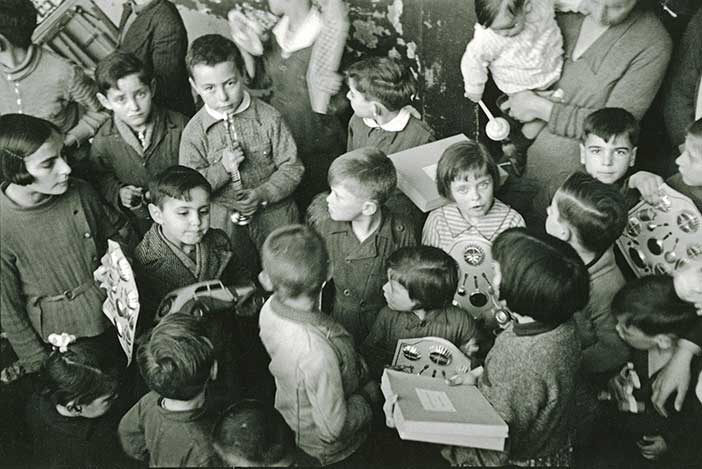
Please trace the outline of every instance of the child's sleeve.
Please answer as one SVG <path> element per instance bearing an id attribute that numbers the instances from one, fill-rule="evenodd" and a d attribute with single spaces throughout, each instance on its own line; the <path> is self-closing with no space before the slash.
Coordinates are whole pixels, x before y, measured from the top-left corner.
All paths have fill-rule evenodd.
<path id="1" fill-rule="evenodd" d="M 127 412 L 121 420 L 118 428 L 118 432 L 121 445 L 126 454 L 130 457 L 144 461 L 148 459 L 148 449 L 146 445 L 144 430 L 142 423 L 141 412 L 141 401 L 139 401 Z"/>
<path id="2" fill-rule="evenodd" d="M 17 259 L 9 253 L 3 250 L 0 255 L 0 264 L 2 275 L 0 275 L 0 320 L 0 328 L 6 335 L 24 370 L 29 373 L 39 371 L 43 362 L 48 355 L 46 347 L 29 322 L 24 299 L 21 294 L 22 289 L 20 276 L 16 266 Z"/>
<path id="3" fill-rule="evenodd" d="M 395 344 L 387 344 L 388 330 L 391 326 L 389 319 L 388 308 L 383 308 L 379 312 L 371 329 L 363 344 L 360 348 L 360 352 L 368 365 L 370 373 L 370 378 L 376 381 L 380 379 L 384 368 L 391 363 L 394 350 L 390 351 L 388 347 L 390 345 L 394 347 Z"/>
<path id="4" fill-rule="evenodd" d="M 498 56 L 501 48 L 494 42 L 492 37 L 493 33 L 476 23 L 473 39 L 467 45 L 461 60 L 460 66 L 466 95 L 481 96 L 488 78 L 488 67 Z"/>
<path id="5" fill-rule="evenodd" d="M 75 127 L 74 127 L 66 133 L 74 136 L 79 143 L 83 143 L 96 134 L 101 125 L 109 118 L 108 112 L 104 110 L 97 98 L 98 89 L 94 81 L 89 77 L 77 65 L 72 65 L 72 75 L 68 80 L 68 93 L 71 100 L 83 106 L 84 112 Z"/>
<path id="6" fill-rule="evenodd" d="M 152 67 L 156 84 L 156 92 L 160 98 L 177 97 L 179 103 L 185 101 L 193 102 L 191 97 L 178 95 L 184 93 L 180 85 L 180 81 L 171 79 L 187 72 L 182 61 L 187 53 L 188 41 L 186 30 L 180 21 L 173 20 L 167 15 L 161 20 L 155 22 L 155 29 L 153 33 L 153 45 L 151 55 Z M 178 110 L 182 112 L 182 104 Z"/>
<path id="7" fill-rule="evenodd" d="M 422 232 L 422 237 L 421 241 L 423 245 L 432 246 L 441 248 L 442 243 L 438 227 L 440 220 L 438 209 L 430 213 L 424 225 Z"/>
<path id="8" fill-rule="evenodd" d="M 312 409 L 312 416 L 322 439 L 328 441 L 334 441 L 359 431 L 370 424 L 372 417 L 372 411 L 369 403 L 359 393 L 345 397 L 340 370 L 340 366 L 334 352 L 330 350 L 328 353 L 321 353 L 305 363 L 300 363 L 300 371 L 304 378 L 304 384 Z"/>
<path id="9" fill-rule="evenodd" d="M 90 149 L 90 165 L 91 169 L 94 173 L 95 187 L 102 197 L 114 207 L 117 209 L 121 209 L 119 192 L 123 184 L 116 177 L 111 161 L 113 157 L 110 154 L 109 147 L 104 138 L 96 137 L 93 142 Z"/>
<path id="10" fill-rule="evenodd" d="M 262 199 L 270 203 L 275 203 L 291 195 L 300 183 L 304 170 L 304 166 L 298 157 L 296 144 L 290 131 L 278 113 L 270 135 L 271 140 L 273 159 L 276 169 L 266 182 L 257 187 L 256 191 Z"/>
<path id="11" fill-rule="evenodd" d="M 203 175 L 212 187 L 213 193 L 220 189 L 231 182 L 231 176 L 225 169 L 221 161 L 221 157 L 214 163 L 210 163 L 207 156 L 207 149 L 205 143 L 206 136 L 200 129 L 196 120 L 199 114 L 196 114 L 183 131 L 180 144 L 179 153 L 179 164 L 185 166 L 195 169 Z"/>

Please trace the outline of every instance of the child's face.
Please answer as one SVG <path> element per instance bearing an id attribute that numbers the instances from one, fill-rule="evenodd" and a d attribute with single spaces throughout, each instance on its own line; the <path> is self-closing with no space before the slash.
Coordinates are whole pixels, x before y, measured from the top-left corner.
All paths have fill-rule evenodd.
<path id="1" fill-rule="evenodd" d="M 210 197 L 206 190 L 196 186 L 189 193 L 190 201 L 167 197 L 160 208 L 153 204 L 149 206 L 155 222 L 161 225 L 164 236 L 171 242 L 180 247 L 197 245 L 208 231 L 210 220 Z"/>
<path id="2" fill-rule="evenodd" d="M 684 183 L 690 186 L 697 187 L 702 186 L 702 138 L 687 136 L 685 142 L 685 148 L 682 154 L 675 160 Z"/>
<path id="3" fill-rule="evenodd" d="M 148 121 L 151 113 L 153 93 L 152 87 L 148 84 L 143 83 L 138 74 L 132 74 L 117 80 L 117 88 L 110 88 L 107 92 L 106 96 L 99 95 L 101 103 L 108 109 L 113 111 L 115 117 L 125 123 L 131 128 L 135 130 L 142 130 Z"/>
<path id="4" fill-rule="evenodd" d="M 34 181 L 26 187 L 38 193 L 46 195 L 59 195 L 65 193 L 68 188 L 68 180 L 71 170 L 61 153 L 63 148 L 63 140 L 62 136 L 54 132 L 47 141 L 38 148 L 35 152 L 24 159 L 25 166 L 28 173 L 34 177 Z"/>
<path id="5" fill-rule="evenodd" d="M 348 99 L 355 114 L 361 118 L 372 118 L 375 116 L 374 109 L 374 102 L 368 100 L 356 87 L 355 80 L 351 79 L 348 82 L 349 90 L 346 95 L 347 99 Z"/>
<path id="6" fill-rule="evenodd" d="M 364 208 L 369 201 L 365 198 L 358 195 L 349 189 L 346 185 L 337 183 L 330 186 L 331 191 L 327 199 L 329 215 L 333 220 L 346 222 L 355 220 L 363 214 Z"/>
<path id="7" fill-rule="evenodd" d="M 585 143 L 580 145 L 581 162 L 589 174 L 603 183 L 611 184 L 617 182 L 627 173 L 628 169 L 634 165 L 636 156 L 636 148 L 631 143 L 627 134 L 612 136 L 608 141 L 592 133 L 587 136 Z"/>
<path id="8" fill-rule="evenodd" d="M 388 269 L 388 281 L 383 286 L 383 293 L 388 306 L 392 309 L 398 311 L 410 311 L 414 310 L 416 306 L 416 302 L 410 298 L 408 290 L 397 281 L 393 279 L 393 274 L 392 269 Z"/>
<path id="9" fill-rule="evenodd" d="M 640 0 L 588 0 L 585 4 L 590 16 L 598 23 L 602 25 L 613 26 L 623 22 L 629 15 L 633 9 Z"/>
<path id="10" fill-rule="evenodd" d="M 654 336 L 647 335 L 634 325 L 628 325 L 625 323 L 626 315 L 617 316 L 617 321 L 616 330 L 621 339 L 634 349 L 639 350 L 649 350 L 658 346 L 659 344 Z"/>
<path id="11" fill-rule="evenodd" d="M 510 37 L 515 36 L 524 30 L 526 19 L 526 9 L 530 7 L 528 4 L 529 0 L 525 0 L 523 9 L 514 13 L 509 11 L 509 1 L 503 1 L 499 11 L 495 17 L 489 28 L 497 34 L 506 37 Z"/>
<path id="12" fill-rule="evenodd" d="M 87 404 L 82 404 L 81 407 L 80 416 L 84 418 L 97 418 L 102 416 L 110 410 L 117 396 L 116 394 L 107 394 L 99 397 Z"/>
<path id="13" fill-rule="evenodd" d="M 473 220 L 480 218 L 487 214 L 493 205 L 494 199 L 494 184 L 491 176 L 487 174 L 482 175 L 472 172 L 461 178 L 452 181 L 450 187 L 452 198 L 456 203 L 461 213 L 466 219 Z"/>
<path id="14" fill-rule="evenodd" d="M 243 80 L 233 61 L 228 61 L 219 63 L 213 66 L 202 64 L 195 65 L 192 70 L 192 76 L 190 80 L 192 85 L 208 107 L 216 111 L 224 114 L 228 114 L 235 111 L 240 104 L 243 98 Z"/>

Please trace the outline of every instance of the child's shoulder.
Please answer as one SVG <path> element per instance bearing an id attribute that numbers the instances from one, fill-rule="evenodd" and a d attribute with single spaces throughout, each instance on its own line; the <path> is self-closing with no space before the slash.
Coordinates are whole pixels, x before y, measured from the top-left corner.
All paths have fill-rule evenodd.
<path id="1" fill-rule="evenodd" d="M 683 181 L 682 176 L 679 172 L 669 178 L 666 182 L 670 187 L 686 196 L 690 198 L 697 208 L 702 211 L 702 186 L 693 186 L 689 185 Z"/>
<path id="2" fill-rule="evenodd" d="M 423 119 L 415 117 L 413 114 L 408 121 L 407 125 L 403 131 L 403 132 L 410 133 L 415 136 L 415 140 L 421 140 L 425 143 L 429 143 L 435 139 L 435 136 L 433 130 Z"/>
<path id="3" fill-rule="evenodd" d="M 155 114 L 159 114 L 165 118 L 168 127 L 175 130 L 182 131 L 188 123 L 190 119 L 182 113 L 173 110 L 162 108 L 158 105 L 154 105 Z"/>
<path id="4" fill-rule="evenodd" d="M 137 245 L 134 252 L 134 261 L 136 265 L 145 265 L 167 256 L 172 253 L 158 233 L 159 224 L 153 223 L 142 239 Z"/>

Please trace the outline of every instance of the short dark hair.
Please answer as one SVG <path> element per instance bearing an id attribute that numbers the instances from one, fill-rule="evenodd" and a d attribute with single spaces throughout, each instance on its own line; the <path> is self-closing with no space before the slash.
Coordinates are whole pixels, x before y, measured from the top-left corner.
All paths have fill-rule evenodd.
<path id="1" fill-rule="evenodd" d="M 233 464 L 237 458 L 243 458 L 250 462 L 260 466 L 271 466 L 284 460 L 293 454 L 295 446 L 294 435 L 278 411 L 260 401 L 252 399 L 244 399 L 227 408 L 220 416 L 213 429 L 212 442 L 215 449 L 225 463 Z"/>
<path id="2" fill-rule="evenodd" d="M 77 405 L 89 404 L 101 396 L 116 394 L 123 365 L 102 347 L 89 340 L 82 338 L 69 345 L 64 353 L 56 350 L 51 353 L 43 366 L 41 375 L 44 386 L 42 393 L 48 397 L 52 404 L 65 406 L 72 401 Z"/>
<path id="3" fill-rule="evenodd" d="M 0 33 L 15 47 L 26 49 L 32 44 L 32 35 L 37 25 L 37 9 L 31 0 L 3 0 L 0 4 Z"/>
<path id="4" fill-rule="evenodd" d="M 322 238 L 308 226 L 296 224 L 281 227 L 273 231 L 266 239 L 261 250 L 261 254 L 263 269 L 271 280 L 276 294 L 286 298 L 296 298 L 302 296 L 314 298 L 319 294 L 323 284 L 328 278 L 330 268 L 328 253 Z"/>
<path id="5" fill-rule="evenodd" d="M 386 263 L 386 268 L 393 270 L 391 279 L 396 281 L 406 288 L 411 299 L 417 302 L 416 308 L 428 310 L 442 308 L 451 304 L 458 284 L 458 266 L 455 260 L 441 249 L 429 246 L 414 246 L 410 247 L 402 247 L 391 254 Z"/>
<path id="6" fill-rule="evenodd" d="M 604 183 L 585 173 L 577 172 L 569 176 L 554 195 L 558 208 L 559 218 L 571 227 L 580 244 L 591 252 L 596 253 L 602 253 L 609 249 L 622 234 L 627 221 L 627 211 L 623 196 L 615 185 Z"/>
<path id="7" fill-rule="evenodd" d="M 180 165 L 176 165 L 168 168 L 161 173 L 150 185 L 150 201 L 161 208 L 168 197 L 180 200 L 190 201 L 190 192 L 195 188 L 201 188 L 211 195 L 212 191 L 210 183 L 206 180 L 204 176 L 194 169 Z"/>
<path id="8" fill-rule="evenodd" d="M 629 141 L 634 147 L 638 144 L 639 132 L 639 125 L 635 117 L 628 111 L 622 108 L 602 108 L 588 115 L 585 119 L 583 125 L 582 142 L 584 142 L 591 133 L 607 141 L 613 137 L 624 135 L 628 137 Z"/>
<path id="9" fill-rule="evenodd" d="M 118 50 L 103 58 L 97 65 L 95 72 L 95 79 L 99 92 L 106 96 L 109 89 L 118 89 L 117 81 L 121 79 L 133 74 L 137 74 L 141 82 L 145 85 L 150 86 L 153 78 L 152 70 L 149 66 L 141 61 L 138 57 L 131 53 Z"/>
<path id="10" fill-rule="evenodd" d="M 0 179 L 19 185 L 30 185 L 35 179 L 27 171 L 24 159 L 36 152 L 54 134 L 62 135 L 61 130 L 49 121 L 36 117 L 24 114 L 5 114 L 0 117 Z"/>
<path id="11" fill-rule="evenodd" d="M 632 326 L 637 328 L 647 335 L 652 336 L 659 334 L 673 334 L 679 337 L 689 331 L 698 319 L 694 305 L 680 299 L 676 294 L 672 277 L 665 275 L 651 275 L 633 280 L 624 285 L 615 295 L 612 302 L 612 310 L 614 315 L 621 318 L 626 326 Z"/>
<path id="12" fill-rule="evenodd" d="M 523 228 L 510 228 L 499 234 L 492 247 L 493 258 L 500 266 L 502 277 L 499 287 L 500 299 L 505 300 L 508 307 L 516 313 L 530 317 L 541 323 L 557 325 L 567 321 L 587 304 L 589 296 L 589 277 L 586 267 L 577 253 L 569 244 L 550 235 L 531 235 Z"/>
<path id="13" fill-rule="evenodd" d="M 404 67 L 396 61 L 386 57 L 372 57 L 354 63 L 346 70 L 345 75 L 348 82 L 353 80 L 355 88 L 368 99 L 378 101 L 390 111 L 397 111 L 410 103 L 417 90 L 416 80 L 408 67 Z"/>
<path id="14" fill-rule="evenodd" d="M 469 141 L 455 143 L 449 146 L 442 154 L 437 166 L 436 179 L 437 189 L 440 195 L 449 200 L 453 200 L 451 192 L 451 182 L 461 179 L 465 179 L 468 175 L 475 174 L 476 177 L 487 175 L 491 177 L 495 189 L 499 184 L 499 170 L 494 160 L 486 147 L 478 142 Z"/>
<path id="15" fill-rule="evenodd" d="M 177 400 L 190 400 L 202 392 L 208 382 L 215 359 L 213 346 L 208 337 L 205 322 L 200 318 L 184 313 L 177 312 L 165 316 L 153 329 L 148 340 L 139 347 L 137 357 L 139 368 L 149 388 L 164 397 Z"/>
<path id="16" fill-rule="evenodd" d="M 362 195 L 381 204 L 385 202 L 397 186 L 397 173 L 393 163 L 384 152 L 374 147 L 365 147 L 351 151 L 340 156 L 331 163 L 328 173 L 328 181 L 330 185 L 349 185 L 351 192 L 357 195 Z"/>
<path id="17" fill-rule="evenodd" d="M 240 51 L 234 42 L 224 36 L 217 34 L 207 34 L 194 40 L 190 46 L 185 59 L 190 74 L 192 77 L 193 68 L 197 65 L 201 65 L 213 66 L 225 62 L 232 62 L 240 75 L 245 77 L 245 63 Z"/>
<path id="18" fill-rule="evenodd" d="M 478 23 L 483 27 L 488 28 L 492 25 L 504 2 L 508 2 L 507 9 L 513 15 L 515 15 L 524 9 L 524 6 L 527 0 L 475 0 L 475 9 Z"/>

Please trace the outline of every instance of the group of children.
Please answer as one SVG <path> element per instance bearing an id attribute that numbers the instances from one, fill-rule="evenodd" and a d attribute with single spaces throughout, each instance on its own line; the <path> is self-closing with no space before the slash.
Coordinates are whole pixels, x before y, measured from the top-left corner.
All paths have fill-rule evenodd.
<path id="1" fill-rule="evenodd" d="M 38 466 L 93 467 L 108 459 L 120 468 L 146 462 L 149 466 L 339 465 L 390 464 L 393 460 L 374 439 L 383 402 L 378 382 L 400 339 L 433 336 L 451 341 L 483 369 L 466 375 L 462 380 L 476 385 L 510 427 L 505 452 L 436 446 L 444 460 L 454 465 L 571 465 L 575 450 L 587 451 L 610 408 L 601 398 L 605 390 L 645 403 L 644 423 L 627 426 L 643 457 L 682 465 L 699 458 L 698 449 L 685 441 L 698 430 L 701 392 L 692 395 L 699 369 L 694 357 L 701 345 L 702 264 L 693 262 L 675 274 L 627 281 L 616 261 L 614 243 L 624 230 L 628 211 L 640 198 L 655 203 L 663 178 L 650 172 L 634 172 L 639 124 L 625 109 L 603 108 L 585 118 L 580 155 L 584 171 L 572 174 L 552 197 L 544 226 L 525 226 L 523 215 L 494 197 L 500 183 L 498 166 L 484 145 L 471 141 L 451 144 L 438 159 L 436 190 L 449 202 L 424 217 L 397 188 L 397 172 L 387 155 L 435 140 L 433 133 L 411 105 L 417 87 L 410 72 L 391 59 L 370 57 L 346 70 L 347 97 L 355 114 L 348 125 L 347 152 L 319 162 L 310 151 L 318 135 L 300 136 L 301 128 L 332 134 L 331 125 L 308 105 L 295 107 L 279 94 L 268 104 L 247 90 L 247 59 L 230 39 L 212 34 L 194 39 L 185 57 L 190 83 L 204 104 L 191 119 L 154 103 L 156 89 L 153 71 L 132 54 L 118 50 L 98 63 L 91 97 L 113 114 L 95 132 L 80 179 L 74 178 L 65 148 L 76 145 L 67 129 L 24 111 L 0 115 L 1 328 L 19 359 L 2 371 L 3 384 L 37 377 L 26 411 Z M 92 279 L 110 239 L 118 241 L 132 262 L 140 297 L 135 365 L 127 366 L 114 329 L 101 311 L 106 295 Z M 510 321 L 501 328 L 454 305 L 463 274 L 451 248 L 469 235 L 489 245 L 495 273 L 488 280 L 496 306 Z M 252 315 L 234 309 L 158 314 L 161 301 L 173 290 L 211 279 L 228 285 L 255 284 L 267 301 Z M 676 174 L 666 182 L 702 207 L 702 119 L 690 126 Z M 286 89 L 284 67 L 297 68 L 287 78 L 297 81 L 315 55 L 309 37 L 284 38 L 291 30 L 276 33 L 274 82 L 274 92 Z M 19 8 L 0 14 L 0 54 L 21 50 L 42 54 L 29 40 L 33 27 L 27 2 L 18 1 Z M 318 13 L 306 0 L 269 3 L 291 24 L 323 31 Z M 666 421 L 651 412 L 651 400 L 662 408 L 656 389 L 672 381 L 678 386 L 677 407 L 687 398 L 684 410 Z M 635 371 L 641 387 L 633 394 L 621 380 Z M 306 6 L 307 17 L 287 12 L 286 3 Z M 393 399 L 384 404 L 388 425 L 393 425 Z M 309 187 L 329 189 L 312 199 Z M 500 22 L 501 9 L 489 23 Z"/>

